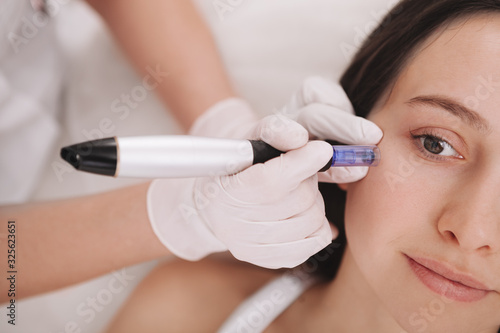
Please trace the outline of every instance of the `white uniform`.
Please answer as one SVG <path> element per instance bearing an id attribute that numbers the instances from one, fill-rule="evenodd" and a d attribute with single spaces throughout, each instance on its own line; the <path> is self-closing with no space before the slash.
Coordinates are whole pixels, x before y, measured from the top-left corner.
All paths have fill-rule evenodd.
<path id="1" fill-rule="evenodd" d="M 29 199 L 40 179 L 48 157 L 60 132 L 58 120 L 58 108 L 64 67 L 54 33 L 54 26 L 49 18 L 34 9 L 29 0 L 0 0 L 0 7 L 0 155 L 0 204 L 24 202 Z"/>
<path id="2" fill-rule="evenodd" d="M 119 92 L 128 92 L 136 83 L 134 73 L 116 53 L 110 51 L 108 34 L 106 41 L 98 45 L 104 51 L 86 50 L 98 59 L 118 65 L 116 71 L 122 76 L 118 78 L 106 76 L 108 66 L 89 71 L 90 64 L 82 65 L 82 72 L 93 73 L 93 82 L 68 74 L 72 67 L 70 62 L 66 63 L 68 47 L 90 43 L 79 38 L 83 35 L 74 32 L 78 29 L 87 30 L 97 27 L 95 21 L 78 20 L 71 21 L 76 15 L 71 16 L 73 8 L 81 9 L 81 4 L 75 1 L 61 0 L 48 0 L 50 21 L 33 8 L 29 0 L 0 0 L 0 205 L 67 197 L 98 192 L 127 184 L 109 185 L 113 178 L 103 180 L 82 173 L 63 170 L 63 176 L 59 173 L 64 163 L 58 156 L 58 151 L 63 145 L 85 140 L 81 135 L 82 129 L 93 130 L 102 118 L 109 115 L 109 104 L 117 95 L 103 89 L 116 81 L 123 85 L 116 88 Z M 0 332 L 99 332 L 134 287 L 155 263 L 146 263 L 108 274 L 96 279 L 47 294 L 16 301 L 16 316 L 15 326 L 9 324 L 6 315 L 6 304 L 2 304 Z M 158 105 L 152 106 L 150 101 L 144 101 L 141 106 L 156 110 L 158 114 L 167 114 Z M 87 86 L 95 87 L 104 93 L 100 95 L 93 92 L 85 96 Z M 147 120 L 151 114 L 141 114 L 138 107 L 138 116 Z M 58 44 L 62 37 L 74 44 Z M 76 91 L 82 91 L 80 99 L 75 97 Z M 139 122 L 131 115 L 135 128 Z M 98 34 L 91 35 L 104 36 L 101 26 Z M 21 245 L 24 239 L 20 233 L 18 240 Z M 22 281 L 23 273 L 21 269 L 17 274 Z M 18 256 L 19 266 L 24 258 Z M 84 99 L 88 104 L 76 103 Z M 91 115 L 93 120 L 83 121 Z M 156 119 L 160 127 L 164 123 Z M 61 20 L 67 20 L 62 27 Z M 99 110 L 96 105 L 104 105 Z M 122 133 L 105 133 L 111 135 Z"/>

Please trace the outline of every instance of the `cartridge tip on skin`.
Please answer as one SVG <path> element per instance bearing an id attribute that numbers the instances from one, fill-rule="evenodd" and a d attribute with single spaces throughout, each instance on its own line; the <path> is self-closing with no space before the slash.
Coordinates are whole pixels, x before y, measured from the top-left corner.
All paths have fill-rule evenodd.
<path id="1" fill-rule="evenodd" d="M 381 155 L 380 149 L 376 146 L 333 146 L 334 151 L 333 156 L 332 166 L 343 166 L 347 167 L 356 166 L 366 166 L 371 167 L 376 166 L 380 163 Z"/>
<path id="2" fill-rule="evenodd" d="M 374 154 L 372 162 L 373 163 L 369 166 L 378 166 L 380 162 L 381 158 L 381 154 L 380 150 L 376 145 L 373 149 L 373 154 Z"/>

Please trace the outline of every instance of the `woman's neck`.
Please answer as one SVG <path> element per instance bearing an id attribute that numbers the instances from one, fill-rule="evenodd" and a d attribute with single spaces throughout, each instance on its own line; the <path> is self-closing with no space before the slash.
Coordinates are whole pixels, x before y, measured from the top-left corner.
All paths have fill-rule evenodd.
<path id="1" fill-rule="evenodd" d="M 325 331 L 325 327 L 329 327 L 336 332 L 386 332 L 402 333 L 404 331 L 388 313 L 362 275 L 350 252 L 349 248 L 347 247 L 344 254 L 341 266 L 334 281 L 311 289 L 311 293 L 316 294 L 310 298 L 315 300 L 317 303 L 310 307 L 311 311 L 311 322 L 316 330 L 314 331 Z"/>

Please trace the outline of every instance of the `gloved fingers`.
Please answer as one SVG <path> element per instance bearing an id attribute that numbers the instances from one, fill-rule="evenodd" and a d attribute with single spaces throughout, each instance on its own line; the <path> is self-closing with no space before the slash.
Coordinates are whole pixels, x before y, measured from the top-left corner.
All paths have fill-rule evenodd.
<path id="1" fill-rule="evenodd" d="M 266 167 L 271 169 L 279 174 L 272 175 L 272 179 L 279 180 L 279 183 L 287 183 L 290 190 L 295 188 L 304 180 L 314 175 L 332 158 L 333 152 L 332 146 L 323 141 L 310 141 L 302 148 L 282 154 L 280 160 L 276 159 L 271 160 L 265 163 Z"/>
<path id="2" fill-rule="evenodd" d="M 254 131 L 252 139 L 257 139 L 262 140 L 275 148 L 284 152 L 302 147 L 308 142 L 309 135 L 305 128 L 296 122 L 280 114 L 275 114 L 263 118 L 258 124 Z"/>
<path id="3" fill-rule="evenodd" d="M 258 119 L 251 107 L 246 101 L 240 98 L 231 97 L 218 102 L 213 105 L 201 115 L 196 120 L 189 130 L 189 135 L 224 138 L 238 138 L 245 139 L 251 134 L 258 121 Z"/>
<path id="4" fill-rule="evenodd" d="M 263 216 L 266 220 L 275 221 L 289 219 L 307 211 L 314 205 L 318 205 L 317 201 L 318 197 L 322 198 L 318 189 L 318 179 L 316 174 L 303 181 L 294 189 L 293 189 L 288 193 L 282 191 L 280 198 L 274 202 L 267 202 L 259 207 L 250 214 L 254 220 L 262 220 Z M 276 187 L 269 189 L 270 192 L 276 190 Z M 264 210 L 260 210 L 265 207 L 265 215 Z M 261 201 L 264 196 L 261 195 Z"/>
<path id="5" fill-rule="evenodd" d="M 314 175 L 300 183 L 297 187 L 289 192 L 277 190 L 276 186 L 271 186 L 267 188 L 262 188 L 258 191 L 255 190 L 253 185 L 249 190 L 252 192 L 241 193 L 245 196 L 245 201 L 241 200 L 241 195 L 236 197 L 231 193 L 229 200 L 225 200 L 226 204 L 222 210 L 233 213 L 248 221 L 279 221 L 288 219 L 307 210 L 314 204 L 319 193 L 317 175 Z"/>
<path id="6" fill-rule="evenodd" d="M 369 167 L 335 167 L 329 169 L 325 172 L 318 173 L 318 181 L 326 183 L 350 183 L 358 181 L 365 177 L 368 173 Z"/>
<path id="7" fill-rule="evenodd" d="M 301 148 L 294 150 L 288 152 L 263 164 L 257 164 L 235 175 L 224 177 L 221 180 L 222 187 L 227 194 L 235 200 L 246 204 L 265 201 L 270 202 L 274 202 L 286 196 L 293 190 L 297 188 L 301 182 L 310 177 L 315 175 L 331 158 L 333 153 L 331 146 L 325 142 L 319 141 L 311 141 Z"/>
<path id="8" fill-rule="evenodd" d="M 329 223 L 325 218 L 320 228 L 312 235 L 304 239 L 285 243 L 273 244 L 256 244 L 244 246 L 233 249 L 229 249 L 233 256 L 239 260 L 246 261 L 259 266 L 272 269 L 285 268 L 290 268 L 295 267 L 306 261 L 309 257 L 315 254 L 330 244 L 332 240 L 332 232 L 330 228 Z"/>
<path id="9" fill-rule="evenodd" d="M 382 139 L 383 133 L 381 129 L 372 122 L 364 118 L 355 116 L 340 109 L 322 104 L 310 104 L 302 109 L 299 114 L 297 120 L 309 133 L 313 137 L 321 139 L 328 139 L 338 141 L 347 144 L 367 145 L 372 144 L 376 144 Z"/>
<path id="10" fill-rule="evenodd" d="M 298 110 L 312 103 L 318 103 L 328 105 L 340 109 L 347 113 L 354 114 L 354 111 L 351 103 L 343 88 L 337 83 L 322 77 L 314 76 L 305 79 L 301 88 L 292 98 L 283 110 L 283 113 L 295 120 L 294 116 Z"/>
<path id="11" fill-rule="evenodd" d="M 225 235 L 221 239 L 230 247 L 232 243 L 235 248 L 241 244 L 275 244 L 291 242 L 297 240 L 304 239 L 314 234 L 322 225 L 325 219 L 325 215 L 324 204 L 321 196 L 318 191 L 314 204 L 304 211 L 294 216 L 281 220 L 249 221 L 245 219 L 237 221 L 226 223 L 220 225 L 220 230 L 213 230 L 219 235 Z"/>
<path id="12" fill-rule="evenodd" d="M 333 223 L 329 222 L 329 226 L 332 233 L 332 238 L 333 240 L 337 238 L 339 234 L 339 230 L 338 229 Z"/>

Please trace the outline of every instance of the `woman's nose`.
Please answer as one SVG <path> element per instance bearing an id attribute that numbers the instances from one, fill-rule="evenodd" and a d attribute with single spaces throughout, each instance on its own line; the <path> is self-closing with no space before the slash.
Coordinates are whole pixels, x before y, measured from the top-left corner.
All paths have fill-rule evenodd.
<path id="1" fill-rule="evenodd" d="M 461 186 L 460 190 L 454 193 L 449 193 L 447 198 L 442 199 L 449 201 L 438 222 L 438 229 L 445 241 L 456 244 L 464 251 L 469 252 L 474 252 L 489 253 L 500 252 L 500 175 L 485 175 L 481 177 L 478 174 L 469 182 Z"/>

